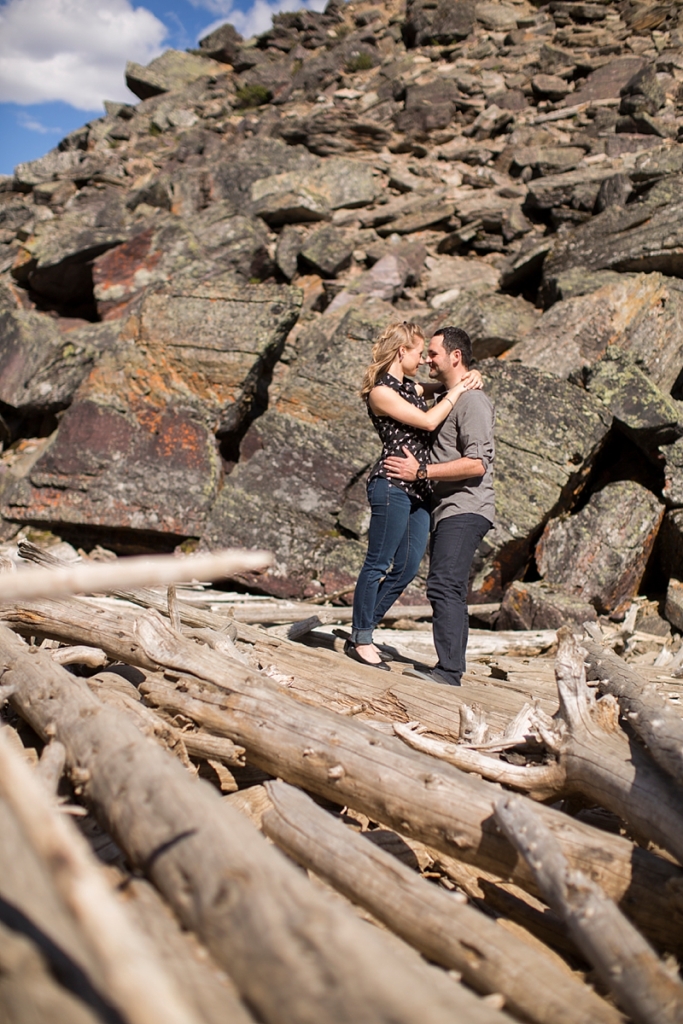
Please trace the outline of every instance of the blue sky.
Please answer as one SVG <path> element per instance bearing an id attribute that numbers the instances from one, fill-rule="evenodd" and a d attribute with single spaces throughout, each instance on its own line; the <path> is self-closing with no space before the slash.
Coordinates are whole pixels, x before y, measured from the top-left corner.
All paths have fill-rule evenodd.
<path id="1" fill-rule="evenodd" d="M 103 99 L 137 101 L 125 87 L 124 74 L 126 59 L 145 64 L 168 47 L 183 49 L 196 46 L 198 39 L 222 22 L 231 21 L 245 37 L 268 29 L 273 12 L 308 7 L 321 11 L 326 0 L 145 0 L 137 4 L 132 0 L 0 0 L 0 174 L 11 174 L 16 163 L 35 159 L 51 149 L 65 134 L 103 113 Z"/>

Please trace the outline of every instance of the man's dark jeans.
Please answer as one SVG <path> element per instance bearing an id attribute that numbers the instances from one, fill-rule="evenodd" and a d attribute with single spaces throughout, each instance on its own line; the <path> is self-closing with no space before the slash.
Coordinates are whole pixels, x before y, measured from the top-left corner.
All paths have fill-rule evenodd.
<path id="1" fill-rule="evenodd" d="M 438 657 L 437 670 L 454 685 L 459 684 L 464 671 L 468 632 L 467 597 L 471 565 L 475 551 L 492 524 L 485 517 L 472 513 L 463 513 L 440 520 L 430 538 L 430 566 L 427 584 L 427 596 L 432 606 L 434 641 Z"/>

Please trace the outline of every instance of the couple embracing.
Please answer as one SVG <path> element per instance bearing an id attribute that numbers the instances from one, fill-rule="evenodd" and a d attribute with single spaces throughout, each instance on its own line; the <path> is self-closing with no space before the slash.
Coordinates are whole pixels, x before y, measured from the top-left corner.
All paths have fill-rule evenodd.
<path id="1" fill-rule="evenodd" d="M 389 670 L 373 641 L 373 630 L 417 573 L 431 532 L 427 596 L 432 606 L 434 640 L 439 662 L 429 673 L 411 673 L 438 683 L 459 685 L 464 670 L 468 631 L 467 598 L 470 568 L 475 551 L 494 521 L 494 498 L 492 477 L 494 412 L 477 370 L 471 370 L 472 348 L 467 332 L 451 326 L 438 329 L 428 342 L 426 357 L 431 381 L 421 384 L 412 379 L 424 360 L 425 335 L 417 325 L 405 322 L 391 324 L 375 343 L 361 392 L 383 446 L 382 455 L 371 471 L 367 485 L 371 511 L 367 555 L 355 589 L 351 639 L 345 644 L 345 653 L 355 660 L 382 670 Z"/>

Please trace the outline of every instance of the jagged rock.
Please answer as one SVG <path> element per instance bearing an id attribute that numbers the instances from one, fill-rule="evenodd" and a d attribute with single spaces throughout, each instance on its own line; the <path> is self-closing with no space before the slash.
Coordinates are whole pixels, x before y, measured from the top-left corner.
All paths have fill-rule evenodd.
<path id="1" fill-rule="evenodd" d="M 300 233 L 293 227 L 286 225 L 281 232 L 278 238 L 275 257 L 277 265 L 285 277 L 290 280 L 297 273 L 298 259 L 303 243 Z"/>
<path id="2" fill-rule="evenodd" d="M 557 24 L 566 24 L 568 19 L 583 22 L 601 21 L 606 17 L 607 9 L 599 0 L 595 3 L 585 2 L 570 2 L 570 0 L 550 0 L 549 9 Z"/>
<path id="3" fill-rule="evenodd" d="M 673 443 L 662 445 L 660 450 L 665 462 L 664 471 L 665 480 L 662 495 L 669 506 L 683 506 L 683 441 L 678 440 Z"/>
<path id="4" fill-rule="evenodd" d="M 618 99 L 622 89 L 645 64 L 643 58 L 636 56 L 623 56 L 616 59 L 592 71 L 571 96 L 566 98 L 561 102 L 565 105 L 589 103 L 597 100 Z"/>
<path id="5" fill-rule="evenodd" d="M 231 146 L 230 159 L 226 160 L 221 155 L 211 159 L 209 168 L 210 178 L 208 184 L 210 193 L 215 200 L 224 200 L 232 203 L 236 212 L 244 212 L 251 200 L 251 189 L 254 182 L 287 172 L 293 172 L 295 184 L 319 166 L 319 159 L 299 146 L 289 146 L 279 139 L 249 139 L 234 151 Z"/>
<path id="6" fill-rule="evenodd" d="M 306 223 L 331 219 L 331 212 L 324 197 L 318 192 L 301 185 L 260 195 L 252 190 L 254 198 L 253 211 L 272 227 L 288 224 Z"/>
<path id="7" fill-rule="evenodd" d="M 292 191 L 306 190 L 318 197 L 328 210 L 362 207 L 372 203 L 379 193 L 379 185 L 370 165 L 356 161 L 343 158 L 334 158 L 319 163 L 317 167 L 306 172 L 298 171 L 291 171 L 269 177 L 262 177 L 252 185 L 251 193 L 254 203 L 260 203 L 267 197 Z"/>
<path id="8" fill-rule="evenodd" d="M 538 74 L 531 79 L 531 83 L 534 94 L 540 98 L 548 99 L 554 103 L 562 99 L 572 90 L 568 82 L 556 75 Z"/>
<path id="9" fill-rule="evenodd" d="M 629 279 L 629 275 L 623 275 L 613 271 L 591 271 L 585 270 L 581 267 L 576 267 L 559 274 L 554 278 L 546 280 L 546 291 L 547 305 L 552 305 L 556 302 L 592 293 L 605 285 L 614 285 Z"/>
<path id="10" fill-rule="evenodd" d="M 455 212 L 455 204 L 451 201 L 426 198 L 420 203 L 419 208 L 400 216 L 388 223 L 383 224 L 377 227 L 378 234 L 383 237 L 395 234 L 404 235 L 415 233 L 440 224 L 449 220 Z"/>
<path id="11" fill-rule="evenodd" d="M 505 262 L 501 268 L 501 287 L 508 289 L 520 289 L 526 281 L 540 274 L 546 256 L 552 245 L 552 237 L 538 239 L 536 233 L 522 240 L 522 244 L 518 252 L 514 253 Z"/>
<path id="12" fill-rule="evenodd" d="M 613 169 L 598 167 L 567 171 L 563 173 L 552 174 L 529 181 L 525 208 L 531 211 L 544 211 L 563 206 L 572 206 L 584 209 L 589 212 L 593 209 L 600 189 L 604 180 L 613 177 L 614 173 Z M 581 156 L 585 155 L 581 149 Z"/>
<path id="13" fill-rule="evenodd" d="M 92 311 L 92 279 L 91 262 L 98 256 L 123 242 L 129 234 L 129 228 L 120 222 L 111 226 L 88 227 L 76 216 L 70 215 L 55 221 L 47 221 L 38 225 L 34 234 L 23 243 L 12 273 L 16 280 L 25 285 L 51 307 L 67 315 L 88 317 Z"/>
<path id="14" fill-rule="evenodd" d="M 62 206 L 77 193 L 77 187 L 73 181 L 69 180 L 65 181 L 43 182 L 34 186 L 32 192 L 34 202 L 38 205 L 46 205 L 54 208 Z"/>
<path id="15" fill-rule="evenodd" d="M 277 358 L 300 309 L 301 293 L 296 289 L 271 286 L 222 286 L 215 281 L 211 286 L 153 292 L 144 299 L 131 335 L 101 356 L 62 419 L 53 441 L 31 470 L 6 499 L 3 516 L 49 523 L 60 522 L 84 527 L 180 537 L 198 534 L 219 488 L 221 463 L 217 439 L 241 428 L 255 401 L 259 401 L 261 383 Z"/>
<path id="16" fill-rule="evenodd" d="M 641 486 L 628 480 L 608 485 L 594 495 L 583 509 L 575 515 L 549 521 L 536 548 L 536 560 L 539 571 L 549 584 L 563 588 L 594 604 L 599 612 L 606 613 L 623 610 L 637 592 L 657 535 L 665 509 L 653 494 Z"/>
<path id="17" fill-rule="evenodd" d="M 545 581 L 525 583 L 515 581 L 508 587 L 501 605 L 500 613 L 496 623 L 496 629 L 520 629 L 524 630 L 539 629 L 556 629 L 573 622 L 580 627 L 585 621 L 597 621 L 597 613 L 592 605 L 578 596 L 549 586 Z"/>
<path id="18" fill-rule="evenodd" d="M 366 299 L 373 299 L 390 302 L 398 298 L 412 275 L 411 262 L 397 250 L 384 255 L 367 271 L 354 280 L 334 297 L 328 308 L 329 313 L 335 312 L 354 302 L 357 297 L 362 296 Z"/>
<path id="19" fill-rule="evenodd" d="M 501 599 L 506 585 L 521 572 L 529 557 L 538 534 L 549 517 L 570 506 L 585 483 L 593 459 L 607 436 L 612 419 L 604 406 L 583 390 L 548 374 L 511 362 L 488 360 L 479 366 L 486 381 L 486 388 L 496 407 L 496 523 L 481 545 L 475 562 L 476 574 L 471 586 L 471 598 L 479 603 Z"/>
<path id="20" fill-rule="evenodd" d="M 9 243 L 15 238 L 19 229 L 25 224 L 32 219 L 33 212 L 27 204 L 23 196 L 12 194 L 0 194 L 0 243 Z"/>
<path id="21" fill-rule="evenodd" d="M 632 115 L 638 113 L 653 115 L 664 105 L 666 97 L 665 92 L 657 78 L 654 70 L 651 66 L 647 66 L 636 73 L 622 88 L 620 92 L 622 98 L 619 109 L 622 115 Z"/>
<path id="22" fill-rule="evenodd" d="M 487 106 L 463 132 L 465 136 L 474 138 L 479 141 L 488 139 L 501 133 L 513 120 L 513 114 L 507 109 L 500 108 L 494 102 Z"/>
<path id="23" fill-rule="evenodd" d="M 504 3 L 480 2 L 475 5 L 475 16 L 477 21 L 490 31 L 509 31 L 517 28 L 518 11 L 512 6 Z"/>
<path id="24" fill-rule="evenodd" d="M 279 126 L 278 131 L 282 138 L 291 145 L 303 144 L 313 153 L 325 157 L 364 149 L 379 152 L 392 140 L 392 133 L 369 117 L 361 119 L 352 111 L 335 110 L 331 111 L 314 112 L 308 116 L 298 119 L 291 118 Z"/>
<path id="25" fill-rule="evenodd" d="M 225 74 L 225 67 L 219 62 L 210 58 L 176 50 L 168 50 L 145 66 L 132 62 L 126 64 L 125 78 L 128 88 L 142 100 L 164 93 L 179 90 L 200 78 L 207 76 Z"/>
<path id="26" fill-rule="evenodd" d="M 683 150 L 679 147 L 671 148 L 658 146 L 637 157 L 635 166 L 630 175 L 633 182 L 639 185 L 655 183 L 672 175 L 677 175 L 683 172 Z"/>
<path id="27" fill-rule="evenodd" d="M 57 410 L 68 405 L 79 385 L 101 353 L 114 345 L 118 335 L 117 328 L 108 324 L 88 324 L 63 333 L 56 319 L 37 312 L 4 308 L 0 312 L 0 402 L 18 411 L 45 410 Z"/>
<path id="28" fill-rule="evenodd" d="M 683 202 L 680 198 L 680 182 L 669 178 L 653 187 L 645 200 L 624 207 L 613 206 L 592 218 L 569 235 L 558 236 L 546 259 L 543 272 L 551 275 L 574 266 L 583 266 L 589 269 L 613 269 L 623 271 L 656 271 L 677 277 L 683 275 Z"/>
<path id="29" fill-rule="evenodd" d="M 620 173 L 603 180 L 597 194 L 594 207 L 594 212 L 599 213 L 611 206 L 624 206 L 633 192 L 633 187 L 629 178 L 624 174 Z"/>
<path id="30" fill-rule="evenodd" d="M 369 306 L 347 312 L 340 321 L 328 313 L 299 338 L 297 357 L 274 405 L 248 429 L 241 446 L 240 461 L 226 480 L 203 532 L 203 542 L 213 548 L 227 545 L 265 546 L 275 553 L 275 563 L 259 581 L 259 587 L 279 595 L 302 595 L 311 581 L 317 579 L 329 593 L 352 584 L 364 556 L 364 544 L 343 539 L 339 529 L 339 517 L 344 515 L 347 494 L 380 453 L 377 440 L 356 385 L 369 361 L 372 342 L 388 321 L 385 307 L 374 312 Z M 355 510 L 360 502 L 354 491 L 352 503 Z"/>
<path id="31" fill-rule="evenodd" d="M 431 296 L 431 307 L 438 308 L 450 305 L 465 291 L 476 291 L 493 292 L 499 284 L 500 274 L 496 268 L 486 263 L 462 257 L 445 255 L 437 257 L 428 256 L 425 262 L 427 271 L 423 276 L 422 282 L 428 296 Z"/>
<path id="32" fill-rule="evenodd" d="M 407 47 L 412 47 L 430 44 L 445 45 L 467 37 L 474 27 L 475 5 L 474 0 L 439 0 L 436 6 L 423 0 L 409 0 L 406 10 L 406 17 L 402 29 L 403 38 Z"/>
<path id="33" fill-rule="evenodd" d="M 626 276 L 614 283 L 606 284 L 592 292 L 557 303 L 545 312 L 525 340 L 514 349 L 514 359 L 564 377 L 581 375 L 584 367 L 589 367 L 600 359 L 610 346 L 617 351 L 630 352 L 641 361 L 648 374 L 664 393 L 676 393 L 676 388 L 681 369 L 681 343 L 683 319 L 683 294 L 675 282 L 660 274 L 639 274 Z"/>
<path id="34" fill-rule="evenodd" d="M 147 287 L 168 281 L 173 275 L 189 265 L 199 256 L 196 238 L 183 223 L 174 218 L 162 218 L 161 222 L 145 229 L 127 241 L 111 249 L 93 261 L 91 271 L 98 314 L 103 320 L 116 319 L 123 315 L 129 303 Z"/>
<path id="35" fill-rule="evenodd" d="M 20 191 L 29 190 L 36 186 L 55 180 L 70 180 L 80 188 L 89 183 L 111 182 L 120 185 L 124 183 L 124 174 L 119 160 L 112 150 L 83 151 L 75 149 L 62 151 L 53 151 L 35 161 L 17 165 L 13 185 Z"/>
<path id="36" fill-rule="evenodd" d="M 643 451 L 653 456 L 660 445 L 670 444 L 683 434 L 683 426 L 678 422 L 681 418 L 681 410 L 675 402 L 661 391 L 636 363 L 632 354 L 617 351 L 609 346 L 604 356 L 588 370 L 586 382 L 587 390 L 602 402 L 610 411 L 615 419 L 615 425 L 634 441 Z"/>
<path id="37" fill-rule="evenodd" d="M 200 40 L 199 45 L 200 50 L 212 59 L 232 65 L 237 62 L 240 49 L 243 38 L 231 24 L 224 24 Z"/>
<path id="38" fill-rule="evenodd" d="M 521 172 L 525 167 L 531 167 L 538 175 L 549 176 L 562 173 L 574 169 L 585 156 L 584 150 L 579 147 L 565 146 L 567 147 L 519 147 L 514 150 L 513 169 Z M 553 205 L 559 205 L 556 201 Z"/>
<path id="39" fill-rule="evenodd" d="M 353 242 L 347 239 L 336 229 L 330 226 L 319 230 L 309 237 L 301 250 L 301 258 L 323 277 L 328 278 L 334 277 L 349 265 L 353 251 Z"/>
<path id="40" fill-rule="evenodd" d="M 431 316 L 424 324 L 428 336 L 441 326 L 449 325 L 462 327 L 472 339 L 474 359 L 480 360 L 498 356 L 523 340 L 536 322 L 539 314 L 532 305 L 522 298 L 493 293 L 468 290 L 446 306 L 439 306 L 437 316 Z"/>
<path id="41" fill-rule="evenodd" d="M 679 579 L 671 578 L 668 583 L 666 595 L 665 608 L 665 615 L 667 620 L 678 630 L 683 631 L 683 584 Z"/>
<path id="42" fill-rule="evenodd" d="M 423 85 L 410 86 L 406 92 L 405 109 L 396 116 L 395 123 L 398 131 L 424 135 L 431 131 L 446 128 L 450 123 L 455 113 L 458 90 L 453 82 L 446 80 Z"/>

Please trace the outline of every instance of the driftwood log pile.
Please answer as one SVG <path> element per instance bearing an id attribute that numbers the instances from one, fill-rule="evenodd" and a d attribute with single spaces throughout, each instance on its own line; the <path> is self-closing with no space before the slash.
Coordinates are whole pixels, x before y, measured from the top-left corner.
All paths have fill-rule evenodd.
<path id="1" fill-rule="evenodd" d="M 531 635 L 526 658 L 505 651 L 506 635 L 498 632 L 499 652 L 475 655 L 461 688 L 442 687 L 403 675 L 425 655 L 398 629 L 390 677 L 344 659 L 335 634 L 282 601 L 260 601 L 272 625 L 248 623 L 249 598 L 229 614 L 219 592 L 179 585 L 201 571 L 208 579 L 267 563 L 263 554 L 238 552 L 182 559 L 67 562 L 68 546 L 46 550 L 24 543 L 9 552 L 0 582 L 0 696 L 5 704 L 0 739 L 0 1013 L 7 1022 L 272 1023 L 531 1021 L 552 1024 L 683 1021 L 683 987 L 676 968 L 683 951 L 683 837 L 680 684 L 673 657 L 666 668 L 638 661 L 635 616 L 619 627 L 594 622 L 582 637 L 564 628 L 551 638 Z"/>

